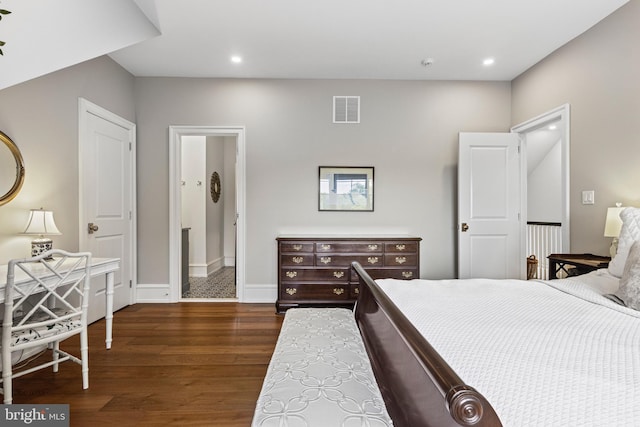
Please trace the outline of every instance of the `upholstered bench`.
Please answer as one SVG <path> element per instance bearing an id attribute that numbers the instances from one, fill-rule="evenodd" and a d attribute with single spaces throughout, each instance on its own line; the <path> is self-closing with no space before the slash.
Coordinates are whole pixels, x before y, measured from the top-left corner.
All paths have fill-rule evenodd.
<path id="1" fill-rule="evenodd" d="M 287 311 L 282 327 L 257 403 L 252 427 L 289 426 L 325 427 L 330 426 L 359 427 L 365 425 L 374 427 L 392 425 L 376 382 L 352 311 L 341 308 L 292 308 Z"/>

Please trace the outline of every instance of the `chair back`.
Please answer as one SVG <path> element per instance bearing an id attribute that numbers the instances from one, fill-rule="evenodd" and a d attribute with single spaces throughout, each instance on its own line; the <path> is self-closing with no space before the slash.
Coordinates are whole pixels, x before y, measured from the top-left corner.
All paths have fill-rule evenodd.
<path id="1" fill-rule="evenodd" d="M 2 346 L 7 348 L 11 347 L 14 351 L 20 349 L 21 344 L 27 345 L 33 341 L 48 342 L 64 339 L 64 335 L 73 335 L 79 328 L 86 327 L 91 263 L 91 252 L 72 253 L 58 249 L 53 249 L 35 257 L 9 261 L 5 294 L 5 304 L 2 331 Z"/>

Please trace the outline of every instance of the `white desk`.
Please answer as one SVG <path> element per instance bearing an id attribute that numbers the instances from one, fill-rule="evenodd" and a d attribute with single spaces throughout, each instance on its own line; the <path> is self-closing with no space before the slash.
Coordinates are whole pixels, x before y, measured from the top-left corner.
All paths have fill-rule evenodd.
<path id="1" fill-rule="evenodd" d="M 112 341 L 113 304 L 114 284 L 114 272 L 119 269 L 120 258 L 92 258 L 91 271 L 91 276 L 94 277 L 104 274 L 106 279 L 106 287 L 105 296 L 106 312 L 105 316 L 106 324 L 106 348 L 110 350 Z M 16 269 L 14 282 L 16 286 L 28 286 L 35 282 L 28 275 L 19 269 Z M 0 303 L 3 303 L 5 298 L 5 290 L 7 279 L 7 273 L 8 265 L 0 265 Z M 74 277 L 73 274 L 69 277 L 71 281 Z"/>

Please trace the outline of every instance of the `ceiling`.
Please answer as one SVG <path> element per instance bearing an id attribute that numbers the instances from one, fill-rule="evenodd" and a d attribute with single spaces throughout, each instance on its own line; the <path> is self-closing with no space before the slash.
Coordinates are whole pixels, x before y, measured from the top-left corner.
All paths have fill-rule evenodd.
<path id="1" fill-rule="evenodd" d="M 488 80 L 509 81 L 625 4 L 629 0 L 395 0 L 324 0 L 318 1 L 286 0 L 75 0 L 1 0 L 1 8 L 13 11 L 0 22 L 0 39 L 6 42 L 0 62 L 0 89 L 101 55 L 107 54 L 135 76 L 262 78 L 394 79 L 423 80 Z M 230 61 L 231 55 L 239 55 L 244 60 L 239 65 Z M 493 66 L 484 66 L 481 61 L 490 57 L 496 59 Z"/>
<path id="2" fill-rule="evenodd" d="M 561 142 L 563 135 L 565 131 L 562 125 L 562 120 L 558 119 L 551 122 L 545 123 L 544 126 L 526 133 L 527 170 L 529 175 L 546 157 L 556 145 Z"/>

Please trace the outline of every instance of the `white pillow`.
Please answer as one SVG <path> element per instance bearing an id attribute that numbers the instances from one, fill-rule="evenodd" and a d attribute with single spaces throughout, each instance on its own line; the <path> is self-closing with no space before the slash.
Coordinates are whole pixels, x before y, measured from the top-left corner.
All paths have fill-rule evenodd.
<path id="1" fill-rule="evenodd" d="M 640 310 L 640 241 L 634 242 L 629 251 L 622 276 L 620 280 L 620 288 L 613 294 L 623 301 L 625 306 L 636 310 Z"/>
<path id="2" fill-rule="evenodd" d="M 619 214 L 623 222 L 619 238 L 617 252 L 607 268 L 610 274 L 619 278 L 621 277 L 625 266 L 629 249 L 634 242 L 640 239 L 640 208 L 627 207 Z"/>

